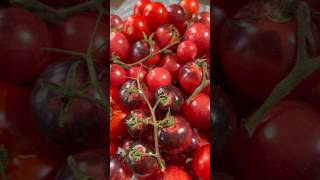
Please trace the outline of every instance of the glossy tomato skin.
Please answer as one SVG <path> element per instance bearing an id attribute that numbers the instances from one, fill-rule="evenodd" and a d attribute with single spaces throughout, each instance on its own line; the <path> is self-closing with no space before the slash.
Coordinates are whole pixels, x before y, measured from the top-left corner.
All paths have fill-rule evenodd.
<path id="1" fill-rule="evenodd" d="M 202 68 L 200 64 L 195 61 L 192 61 L 185 64 L 180 68 L 178 76 L 178 81 L 181 88 L 186 92 L 191 94 L 201 83 L 203 74 L 202 73 Z"/>
<path id="2" fill-rule="evenodd" d="M 203 54 L 209 52 L 210 48 L 210 27 L 202 23 L 194 23 L 186 30 L 184 39 L 187 40 L 193 41 L 196 45 L 198 49 L 200 54 Z"/>
<path id="3" fill-rule="evenodd" d="M 184 154 L 188 157 L 192 157 L 195 151 L 200 147 L 204 145 L 209 143 L 209 141 L 200 136 L 198 132 L 194 131 L 193 130 L 191 143 L 188 147 L 183 153 Z"/>
<path id="4" fill-rule="evenodd" d="M 114 14 L 113 13 L 110 17 L 110 28 L 120 28 L 123 24 L 123 20 L 118 15 Z"/>
<path id="5" fill-rule="evenodd" d="M 166 86 L 171 84 L 172 80 L 171 74 L 165 69 L 160 67 L 156 67 L 148 72 L 146 79 L 147 85 L 151 92 L 153 92 L 159 88 L 163 86 Z"/>
<path id="6" fill-rule="evenodd" d="M 123 159 L 119 156 L 112 156 L 110 160 L 110 180 L 119 180 L 117 179 L 126 180 L 131 180 L 132 172 L 128 169 L 127 165 L 123 162 Z"/>
<path id="7" fill-rule="evenodd" d="M 170 23 L 174 25 L 180 24 L 185 22 L 186 20 L 186 16 L 184 10 L 180 5 L 176 4 L 173 4 L 168 7 L 168 18 Z"/>
<path id="8" fill-rule="evenodd" d="M 143 12 L 143 16 L 146 20 L 150 26 L 150 28 L 154 30 L 155 29 L 160 26 L 166 24 L 168 21 L 168 12 L 166 8 L 162 3 L 158 2 L 151 2 L 145 7 Z"/>
<path id="9" fill-rule="evenodd" d="M 130 51 L 130 45 L 129 41 L 125 35 L 123 33 L 119 32 L 110 32 L 110 58 L 112 58 L 113 54 L 119 57 L 121 61 L 125 61 Z"/>
<path id="10" fill-rule="evenodd" d="M 157 178 L 155 179 L 159 180 L 161 179 L 164 180 L 177 180 L 175 179 L 184 180 L 191 180 L 190 176 L 182 169 L 176 166 L 166 166 L 166 170 L 165 168 L 164 172 L 160 173 L 159 174 Z"/>
<path id="11" fill-rule="evenodd" d="M 14 83 L 21 84 L 26 84 L 32 82 L 36 77 L 50 61 L 50 54 L 41 50 L 44 48 L 48 48 L 52 47 L 52 39 L 51 34 L 45 23 L 28 11 L 23 9 L 11 7 L 13 8 L 4 8 L 0 9 L 0 17 L 1 15 L 0 24 L 0 54 L 1 58 L 0 65 L 0 79 Z"/>
<path id="12" fill-rule="evenodd" d="M 124 22 L 123 28 L 123 32 L 131 42 L 134 42 L 138 40 L 143 39 L 143 33 L 145 33 L 148 37 L 150 34 L 149 25 L 147 21 L 141 16 L 139 15 L 132 15 L 128 17 L 127 18 Z"/>
<path id="13" fill-rule="evenodd" d="M 155 43 L 150 44 L 145 40 L 143 39 L 136 42 L 132 45 L 131 52 L 131 56 L 133 61 L 136 62 L 146 57 L 150 54 L 152 54 L 156 52 L 160 49 L 158 45 Z M 156 65 L 160 59 L 160 55 L 158 54 L 148 58 L 149 59 L 145 61 L 142 63 L 148 66 L 155 65 Z"/>
<path id="14" fill-rule="evenodd" d="M 81 152 L 74 155 L 73 156 L 73 157 L 76 162 L 78 167 L 84 174 L 85 175 L 91 177 L 95 179 L 105 179 L 105 173 L 106 163 L 105 158 L 108 155 L 106 151 L 102 149 L 93 149 L 93 150 Z M 59 170 L 55 179 L 57 180 L 64 179 L 76 179 L 71 168 L 70 167 L 66 161 Z"/>
<path id="15" fill-rule="evenodd" d="M 161 129 L 159 136 L 159 143 L 163 151 L 169 154 L 176 154 L 184 151 L 191 143 L 192 135 L 192 131 L 191 127 L 187 121 L 181 116 L 177 115 L 173 115 L 171 118 L 172 122 L 173 120 L 173 125 L 171 126 L 165 127 Z"/>
<path id="16" fill-rule="evenodd" d="M 134 7 L 134 11 L 133 9 L 135 15 L 143 15 L 144 8 L 150 3 L 152 2 L 149 0 L 139 0 Z"/>
<path id="17" fill-rule="evenodd" d="M 240 178 L 249 180 L 258 179 L 264 180 L 271 179 L 315 179 L 318 175 L 319 164 L 320 160 L 318 156 L 319 151 L 317 147 L 320 137 L 320 120 L 320 114 L 319 107 L 312 104 L 298 101 L 288 100 L 280 102 L 276 105 L 268 112 L 263 120 L 257 127 L 252 137 L 249 139 L 241 132 L 235 136 L 232 149 L 232 154 L 234 165 L 235 174 Z M 247 174 L 249 167 L 251 174 Z"/>
<path id="18" fill-rule="evenodd" d="M 205 145 L 196 150 L 195 154 L 194 154 L 192 162 L 192 166 L 194 171 L 197 176 L 204 180 L 210 180 L 210 144 L 206 144 L 208 145 Z"/>
<path id="19" fill-rule="evenodd" d="M 210 27 L 210 12 L 206 11 L 203 11 L 196 15 L 195 20 L 197 22 L 199 22 L 204 24 Z"/>
<path id="20" fill-rule="evenodd" d="M 179 111 L 181 107 L 184 102 L 184 98 L 182 92 L 176 87 L 172 85 L 166 85 L 168 86 L 163 86 L 156 90 L 155 93 L 155 102 L 158 102 L 156 101 L 160 100 L 158 105 L 157 107 L 158 109 L 156 110 L 159 110 L 163 112 L 167 112 L 170 109 L 171 112 L 179 112 Z M 165 101 L 161 101 L 160 99 L 162 98 L 165 97 L 166 99 Z"/>
<path id="21" fill-rule="evenodd" d="M 199 9 L 199 1 L 197 0 L 184 0 L 180 1 L 179 5 L 183 8 L 188 17 L 191 18 L 193 14 L 197 14 L 197 13 Z"/>
<path id="22" fill-rule="evenodd" d="M 117 64 L 111 64 L 110 67 L 110 86 L 113 87 L 117 88 L 121 87 L 121 86 L 126 80 L 126 70 L 125 72 L 124 68 Z"/>
<path id="23" fill-rule="evenodd" d="M 146 68 L 138 66 L 135 66 L 131 67 L 131 68 L 127 70 L 127 76 L 133 78 L 138 78 L 140 82 L 145 82 L 147 72 Z"/>
<path id="24" fill-rule="evenodd" d="M 75 51 L 79 52 L 86 53 L 92 34 L 96 21 L 96 17 L 87 16 L 83 15 L 76 15 L 67 17 L 64 21 L 53 28 L 52 33 L 53 33 L 54 45 L 57 48 Z M 107 45 L 107 34 L 106 30 L 108 26 L 105 22 L 101 21 L 95 39 L 93 48 L 94 54 L 94 58 L 96 62 L 101 64 L 105 64 L 106 60 L 105 53 L 106 55 L 107 48 L 106 43 Z M 56 55 L 60 57 L 65 57 L 65 54 Z"/>
<path id="25" fill-rule="evenodd" d="M 177 48 L 177 54 L 181 63 L 184 64 L 187 62 L 194 60 L 194 59 L 197 55 L 198 51 L 198 49 L 196 45 L 193 41 L 184 41 L 180 43 Z"/>
<path id="26" fill-rule="evenodd" d="M 159 46 L 161 50 L 169 44 L 174 42 L 178 40 L 180 35 L 179 34 L 179 30 L 178 32 L 177 28 L 172 25 L 167 25 L 169 24 L 165 25 L 164 25 L 157 28 L 153 37 L 154 40 L 158 46 Z M 172 46 L 170 49 L 174 50 L 176 47 L 177 46 Z"/>
<path id="27" fill-rule="evenodd" d="M 144 109 L 136 109 L 132 111 L 131 111 L 129 115 L 127 117 L 125 121 L 127 130 L 130 135 L 135 138 L 138 138 L 145 137 L 151 133 L 151 128 L 153 127 L 149 124 L 147 123 L 151 120 L 151 116 L 149 112 L 148 112 Z"/>
<path id="28" fill-rule="evenodd" d="M 47 81 L 59 85 L 64 85 L 66 81 L 66 77 L 70 68 L 76 61 L 62 61 L 53 64 L 46 69 L 41 75 L 33 88 L 31 98 L 31 108 L 33 116 L 35 119 L 38 127 L 43 135 L 52 143 L 67 152 L 77 152 L 80 150 L 84 150 L 88 148 L 100 147 L 104 147 L 106 135 L 105 126 L 106 128 L 106 121 L 105 121 L 107 113 L 103 107 L 96 103 L 80 98 L 74 98 L 70 105 L 66 114 L 63 120 L 64 127 L 62 129 L 59 125 L 59 114 L 64 105 L 65 101 L 62 101 L 61 96 L 58 92 L 47 86 L 43 82 Z M 75 79 L 75 87 L 79 88 L 80 85 L 89 81 L 89 76 L 86 64 L 82 61 L 78 61 L 79 63 L 76 69 L 77 69 Z M 83 93 L 89 96 L 94 96 L 98 92 L 91 88 L 89 88 Z M 63 99 L 68 98 L 67 96 L 63 97 Z"/>
<path id="29" fill-rule="evenodd" d="M 178 77 L 178 74 L 181 67 L 182 66 L 178 57 L 176 54 L 167 54 L 161 57 L 163 58 L 160 61 L 158 66 L 164 68 L 169 71 L 173 79 L 177 81 Z"/>
<path id="30" fill-rule="evenodd" d="M 190 124 L 193 127 L 198 129 L 199 130 L 209 130 L 210 128 L 210 97 L 207 95 L 203 93 L 200 93 L 195 96 L 192 99 L 189 105 L 187 105 L 184 107 L 184 111 L 183 115 Z"/>
<path id="31" fill-rule="evenodd" d="M 111 139 L 120 140 L 124 138 L 125 138 L 128 133 L 126 130 L 126 124 L 125 120 L 128 115 L 128 112 L 125 110 L 121 108 L 122 109 L 111 109 L 110 120 L 110 137 Z"/>

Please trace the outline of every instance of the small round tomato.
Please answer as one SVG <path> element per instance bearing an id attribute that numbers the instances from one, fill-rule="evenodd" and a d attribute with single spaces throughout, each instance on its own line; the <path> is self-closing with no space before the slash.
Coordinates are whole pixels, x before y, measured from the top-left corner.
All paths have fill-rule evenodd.
<path id="1" fill-rule="evenodd" d="M 206 11 L 203 11 L 196 15 L 195 21 L 201 23 L 202 23 L 210 27 L 210 12 Z"/>
<path id="2" fill-rule="evenodd" d="M 146 6 L 150 3 L 152 2 L 149 0 L 139 0 L 134 7 L 134 11 L 133 9 L 135 15 L 143 15 L 143 12 Z"/>
<path id="3" fill-rule="evenodd" d="M 123 32 L 128 38 L 131 42 L 134 42 L 138 40 L 143 39 L 143 33 L 147 35 L 145 36 L 149 36 L 150 34 L 149 25 L 148 23 L 142 16 L 138 15 L 130 15 L 125 21 L 123 27 Z"/>
<path id="4" fill-rule="evenodd" d="M 135 138 L 139 138 L 147 136 L 151 133 L 151 126 L 148 122 L 151 120 L 151 116 L 149 112 L 148 112 L 144 109 L 136 109 L 132 111 L 131 111 L 129 115 L 127 117 L 125 121 L 126 123 L 127 130 L 130 135 Z"/>
<path id="5" fill-rule="evenodd" d="M 155 29 L 160 26 L 166 24 L 168 21 L 168 12 L 166 8 L 162 3 L 158 2 L 151 2 L 145 7 L 143 12 L 143 16 L 146 20 L 150 26 L 150 28 L 154 30 Z"/>
<path id="6" fill-rule="evenodd" d="M 146 40 L 143 39 L 136 42 L 132 45 L 131 54 L 132 60 L 135 62 L 140 60 L 146 57 L 151 54 L 155 53 L 155 52 L 159 51 L 159 46 L 153 41 L 150 42 Z M 148 66 L 154 65 L 157 64 L 160 58 L 160 54 L 157 54 L 149 58 L 145 61 L 142 63 Z"/>
<path id="7" fill-rule="evenodd" d="M 116 88 L 122 87 L 121 86 L 126 80 L 126 70 L 125 72 L 124 68 L 117 64 L 111 64 L 110 67 L 110 86 Z"/>
<path id="8" fill-rule="evenodd" d="M 0 58 L 1 56 L 0 65 L 0 79 L 19 84 L 24 84 L 32 82 L 35 78 L 43 69 L 48 64 L 50 59 L 49 54 L 42 50 L 44 48 L 48 48 L 52 47 L 52 41 L 50 32 L 46 24 L 39 19 L 39 18 L 28 11 L 20 8 L 15 8 L 4 8 L 0 9 Z"/>
<path id="9" fill-rule="evenodd" d="M 178 74 L 181 67 L 181 65 L 177 55 L 175 54 L 165 54 L 160 61 L 159 65 L 157 66 L 164 68 L 169 71 L 173 79 L 176 80 L 178 79 Z"/>
<path id="10" fill-rule="evenodd" d="M 132 173 L 128 168 L 126 164 L 124 163 L 122 158 L 118 156 L 115 156 L 110 159 L 110 180 L 131 180 Z"/>
<path id="11" fill-rule="evenodd" d="M 110 28 L 118 28 L 122 26 L 123 25 L 123 21 L 118 15 L 114 14 L 113 13 L 110 17 Z"/>
<path id="12" fill-rule="evenodd" d="M 130 48 L 130 44 L 127 38 L 123 33 L 119 32 L 110 32 L 110 57 L 111 59 L 113 55 L 115 55 L 119 57 L 121 61 L 125 61 L 125 58 L 128 56 Z"/>
<path id="13" fill-rule="evenodd" d="M 196 45 L 193 41 L 183 41 L 178 45 L 177 52 L 178 57 L 182 64 L 186 64 L 184 63 L 191 61 L 197 56 L 198 50 L 197 46 Z"/>
<path id="14" fill-rule="evenodd" d="M 179 89 L 172 85 L 168 85 L 166 86 L 162 86 L 158 89 L 155 92 L 155 102 L 159 101 L 159 103 L 157 107 L 158 109 L 156 110 L 159 110 L 163 112 L 167 112 L 169 109 L 173 112 L 178 112 L 180 109 L 184 101 L 183 95 Z"/>
<path id="15" fill-rule="evenodd" d="M 191 125 L 191 126 L 200 130 L 209 130 L 210 128 L 210 98 L 208 95 L 201 93 L 200 93 L 195 96 L 192 99 L 190 103 L 184 107 L 184 112 L 183 114 L 184 116 Z"/>
<path id="16" fill-rule="evenodd" d="M 182 0 L 182 2 L 181 0 L 179 4 L 185 11 L 185 12 L 189 18 L 191 18 L 193 14 L 197 14 L 197 13 L 199 9 L 199 1 L 197 0 Z"/>
<path id="17" fill-rule="evenodd" d="M 210 180 L 210 144 L 206 144 L 208 145 L 205 145 L 196 150 L 196 151 L 194 154 L 192 162 L 192 166 L 194 171 L 197 176 L 204 180 Z"/>
<path id="18" fill-rule="evenodd" d="M 148 72 L 146 81 L 147 81 L 148 88 L 153 92 L 159 88 L 163 86 L 170 85 L 172 81 L 172 78 L 170 73 L 165 69 L 160 67 L 156 67 Z"/>
<path id="19" fill-rule="evenodd" d="M 158 46 L 162 49 L 171 43 L 172 43 L 178 40 L 179 38 L 179 33 L 177 29 L 177 28 L 172 25 L 164 25 L 162 26 L 157 28 L 153 37 L 154 40 Z M 174 50 L 176 47 L 177 46 L 172 46 L 170 49 Z"/>
<path id="20" fill-rule="evenodd" d="M 147 71 L 144 67 L 136 66 L 134 66 L 130 68 L 127 71 L 127 76 L 133 78 L 138 78 L 140 82 L 145 82 Z"/>
<path id="21" fill-rule="evenodd" d="M 184 10 L 180 5 L 176 4 L 173 4 L 168 7 L 168 14 L 169 22 L 174 25 L 180 24 L 185 22 L 186 20 L 186 16 L 184 12 Z"/>
<path id="22" fill-rule="evenodd" d="M 185 35 L 185 40 L 189 40 L 194 42 L 196 45 L 198 49 L 200 54 L 201 54 L 209 52 L 210 48 L 210 29 L 207 25 L 200 23 L 194 23 L 186 30 Z"/>
<path id="23" fill-rule="evenodd" d="M 201 62 L 196 61 L 192 61 L 185 64 L 185 65 L 180 68 L 178 76 L 178 81 L 182 89 L 186 92 L 191 94 L 201 83 L 202 79 L 203 73 Z"/>
<path id="24" fill-rule="evenodd" d="M 166 166 L 166 168 L 163 172 L 159 173 L 161 178 L 161 179 L 166 180 L 178 180 L 176 179 L 183 180 L 191 180 L 190 176 L 182 169 L 176 166 Z"/>
<path id="25" fill-rule="evenodd" d="M 125 110 L 119 109 L 112 109 L 111 107 L 110 120 L 110 138 L 113 139 L 123 139 L 127 134 L 126 127 L 126 123 L 125 118 L 126 118 L 128 114 Z"/>

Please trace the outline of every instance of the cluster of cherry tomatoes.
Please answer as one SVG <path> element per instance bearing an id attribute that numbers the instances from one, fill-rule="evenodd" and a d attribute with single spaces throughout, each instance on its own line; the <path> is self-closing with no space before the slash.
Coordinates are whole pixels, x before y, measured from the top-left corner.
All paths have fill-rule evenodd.
<path id="1" fill-rule="evenodd" d="M 110 112 L 110 179 L 130 179 L 134 177 L 138 179 L 174 179 L 187 180 L 191 179 L 210 180 L 210 175 L 210 41 L 210 13 L 206 11 L 199 12 L 199 0 L 182 0 L 177 4 L 173 4 L 166 6 L 160 2 L 147 0 L 139 0 L 133 8 L 132 14 L 124 19 L 115 14 L 110 15 Z"/>
<path id="2" fill-rule="evenodd" d="M 220 164 L 214 167 L 216 179 L 265 180 L 283 180 L 287 179 L 308 180 L 319 178 L 320 166 L 319 152 L 320 128 L 320 85 L 319 54 L 320 20 L 318 11 L 320 7 L 319 1 L 315 0 L 296 1 L 276 0 L 242 0 L 238 1 L 226 0 L 216 0 L 213 7 L 214 25 L 215 32 L 213 36 L 214 40 L 215 77 L 218 97 L 215 101 L 214 111 L 219 115 L 213 125 L 214 135 L 213 145 L 222 145 L 214 153 L 215 164 Z M 257 116 L 264 112 L 263 116 Z M 306 16 L 301 12 L 306 12 Z"/>

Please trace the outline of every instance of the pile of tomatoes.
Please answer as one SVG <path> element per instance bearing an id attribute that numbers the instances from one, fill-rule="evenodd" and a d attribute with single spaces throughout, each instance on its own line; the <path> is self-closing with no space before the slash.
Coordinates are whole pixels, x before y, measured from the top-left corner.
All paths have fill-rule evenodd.
<path id="1" fill-rule="evenodd" d="M 133 8 L 132 14 L 124 19 L 115 14 L 110 15 L 110 112 L 110 179 L 130 179 L 134 177 L 138 179 L 172 179 L 189 180 L 193 179 L 210 180 L 210 175 L 210 41 L 210 13 L 206 11 L 199 12 L 199 2 L 195 0 L 182 0 L 177 4 L 173 4 L 166 6 L 159 1 L 139 0 Z"/>
<path id="2" fill-rule="evenodd" d="M 286 179 L 309 180 L 319 178 L 320 166 L 319 150 L 320 134 L 320 108 L 319 103 L 320 93 L 320 69 L 316 69 L 295 86 L 282 79 L 289 79 L 291 83 L 302 75 L 289 76 L 295 69 L 311 70 L 301 66 L 295 66 L 296 62 L 305 61 L 319 61 L 320 23 L 317 11 L 320 7 L 319 1 L 315 0 L 296 1 L 276 0 L 261 1 L 257 0 L 242 0 L 238 1 L 226 0 L 216 0 L 213 9 L 214 23 L 214 51 L 215 63 L 213 68 L 216 72 L 214 77 L 217 89 L 217 97 L 214 101 L 214 108 L 218 115 L 217 121 L 213 124 L 214 133 L 212 142 L 225 144 L 214 153 L 214 172 L 217 179 L 264 180 L 282 180 Z M 262 105 L 270 104 L 270 102 L 274 102 L 271 107 L 264 109 L 266 112 L 256 126 L 248 125 L 250 119 Z M 309 37 L 301 40 L 301 29 L 305 29 Z M 301 9 L 310 12 L 309 16 L 301 16 Z M 244 130 L 248 127 L 253 127 L 251 134 Z M 284 92 L 286 92 L 282 98 L 275 97 Z M 306 43 L 305 49 L 301 49 L 303 43 Z M 279 84 L 287 84 L 279 88 Z M 315 63 L 313 67 L 320 67 Z M 302 57 L 300 52 L 305 52 Z M 302 17 L 306 19 L 299 20 Z"/>

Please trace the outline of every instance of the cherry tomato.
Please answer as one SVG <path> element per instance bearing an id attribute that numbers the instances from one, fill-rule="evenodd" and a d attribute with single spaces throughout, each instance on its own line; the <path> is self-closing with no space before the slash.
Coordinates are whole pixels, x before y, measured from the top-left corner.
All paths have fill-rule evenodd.
<path id="1" fill-rule="evenodd" d="M 96 22 L 96 17 L 92 17 L 83 15 L 75 15 L 66 18 L 62 23 L 53 28 L 52 32 L 53 34 L 53 38 L 55 47 L 57 48 L 75 51 L 85 53 L 87 52 L 88 47 Z M 108 26 L 103 20 L 100 24 L 95 38 L 93 50 L 94 52 L 94 58 L 97 63 L 105 64 L 106 60 L 107 60 L 105 56 L 107 49 L 107 34 L 106 30 Z M 65 57 L 66 55 L 59 54 L 60 58 L 61 56 Z"/>
<path id="2" fill-rule="evenodd" d="M 186 30 L 185 35 L 185 40 L 189 40 L 194 42 L 196 45 L 198 49 L 200 54 L 203 54 L 209 52 L 210 48 L 210 28 L 204 24 L 200 23 L 194 23 Z"/>
<path id="3" fill-rule="evenodd" d="M 135 15 L 143 15 L 143 12 L 146 6 L 150 3 L 152 2 L 149 0 L 139 0 L 134 7 L 134 10 L 133 11 Z"/>
<path id="4" fill-rule="evenodd" d="M 181 88 L 186 92 L 191 94 L 201 83 L 203 74 L 202 73 L 202 67 L 201 62 L 195 61 L 191 61 L 182 66 L 179 71 L 178 77 L 178 81 L 180 85 Z"/>
<path id="5" fill-rule="evenodd" d="M 110 28 L 119 28 L 123 25 L 123 21 L 118 15 L 114 14 L 113 13 L 110 17 Z"/>
<path id="6" fill-rule="evenodd" d="M 117 151 L 117 144 L 115 142 L 111 141 L 110 140 L 109 147 L 109 151 L 110 157 L 115 155 L 115 154 Z"/>
<path id="7" fill-rule="evenodd" d="M 182 24 L 180 23 L 185 23 L 186 19 L 186 14 L 185 16 L 184 10 L 180 5 L 176 4 L 173 4 L 168 7 L 168 16 L 169 22 L 173 24 L 173 25 Z"/>
<path id="8" fill-rule="evenodd" d="M 142 16 L 138 15 L 131 15 L 124 21 L 123 30 L 123 32 L 128 38 L 131 42 L 134 42 L 138 40 L 143 39 L 143 33 L 145 33 L 147 37 L 148 36 L 150 35 L 149 25 L 148 23 Z"/>
<path id="9" fill-rule="evenodd" d="M 205 145 L 196 150 L 195 154 L 194 154 L 192 162 L 192 166 L 194 171 L 197 176 L 204 180 L 210 180 L 210 144 L 206 144 L 208 145 Z"/>
<path id="10" fill-rule="evenodd" d="M 160 26 L 166 24 L 168 21 L 168 12 L 166 8 L 162 3 L 158 2 L 151 2 L 145 7 L 143 12 L 143 16 L 146 20 L 150 26 L 150 28 L 154 30 L 155 29 Z"/>
<path id="11" fill-rule="evenodd" d="M 183 95 L 181 91 L 176 87 L 172 85 L 168 85 L 166 86 L 162 86 L 155 91 L 155 102 L 159 101 L 159 103 L 157 107 L 157 110 L 159 110 L 163 112 L 167 112 L 170 109 L 171 112 L 179 112 L 180 109 L 184 101 Z M 165 98 L 165 100 L 160 100 L 163 98 Z"/>
<path id="12" fill-rule="evenodd" d="M 156 43 L 147 41 L 143 39 L 136 42 L 132 45 L 131 54 L 132 60 L 135 62 L 140 60 L 146 57 L 150 54 L 152 54 L 158 51 L 159 51 L 159 47 Z M 160 55 L 158 54 L 155 55 L 149 58 L 145 61 L 142 63 L 144 64 L 148 66 L 149 66 L 157 64 L 160 58 Z"/>
<path id="13" fill-rule="evenodd" d="M 128 56 L 130 48 L 130 44 L 128 40 L 124 34 L 120 32 L 110 32 L 110 58 L 112 58 L 113 54 L 119 57 L 121 59 L 119 60 L 125 61 L 127 56 Z"/>
<path id="14" fill-rule="evenodd" d="M 0 79 L 19 84 L 24 84 L 29 83 L 35 79 L 35 78 L 43 69 L 48 64 L 50 59 L 49 54 L 42 50 L 44 48 L 48 48 L 52 47 L 52 41 L 50 32 L 45 23 L 40 20 L 37 16 L 35 16 L 30 12 L 23 9 L 11 7 L 13 8 L 4 8 L 0 9 L 0 54 L 1 58 L 0 65 Z"/>
<path id="15" fill-rule="evenodd" d="M 203 11 L 196 15 L 195 21 L 201 23 L 202 23 L 210 27 L 210 12 L 206 11 Z"/>
<path id="16" fill-rule="evenodd" d="M 178 74 L 181 67 L 180 61 L 177 55 L 175 54 L 165 54 L 160 61 L 158 66 L 164 68 L 169 71 L 171 75 L 174 80 L 178 80 Z"/>
<path id="17" fill-rule="evenodd" d="M 151 121 L 151 116 L 149 112 L 148 112 L 144 109 L 136 109 L 130 112 L 130 113 L 125 120 L 126 125 L 128 133 L 133 137 L 135 138 L 139 138 L 148 136 L 151 132 L 151 125 L 147 123 L 150 119 Z"/>
<path id="18" fill-rule="evenodd" d="M 179 4 L 185 11 L 185 12 L 189 18 L 192 17 L 193 14 L 197 14 L 199 9 L 199 1 L 197 0 L 182 0 L 182 2 L 181 0 Z"/>
<path id="19" fill-rule="evenodd" d="M 176 166 L 166 166 L 166 170 L 165 168 L 164 172 L 158 174 L 162 174 L 158 177 L 160 180 L 160 178 L 164 180 L 178 180 L 176 179 L 183 180 L 191 180 L 191 179 L 187 173 L 182 169 Z"/>
<path id="20" fill-rule="evenodd" d="M 171 74 L 165 69 L 160 67 L 156 67 L 148 72 L 146 80 L 147 82 L 148 88 L 153 92 L 159 88 L 163 86 L 170 85 L 172 81 Z"/>
<path id="21" fill-rule="evenodd" d="M 147 71 L 144 67 L 136 66 L 135 66 L 131 67 L 131 68 L 127 70 L 127 76 L 133 78 L 137 78 L 137 76 L 140 82 L 145 82 Z"/>
<path id="22" fill-rule="evenodd" d="M 191 125 L 191 126 L 200 130 L 209 130 L 210 128 L 210 98 L 208 95 L 201 93 L 200 93 L 195 96 L 192 99 L 189 105 L 186 105 L 184 110 L 184 114 L 183 114 L 186 119 Z"/>
<path id="23" fill-rule="evenodd" d="M 110 120 L 110 138 L 113 139 L 123 139 L 128 133 L 126 130 L 126 124 L 125 120 L 128 114 L 125 110 L 119 109 L 111 109 Z"/>
<path id="24" fill-rule="evenodd" d="M 248 138 L 242 132 L 236 135 L 231 147 L 235 173 L 239 178 L 250 180 L 257 179 L 265 180 L 270 179 L 314 179 L 319 176 L 318 169 L 319 159 L 318 154 L 319 150 L 318 145 L 320 137 L 320 111 L 319 106 L 299 101 L 287 100 L 276 104 L 266 115 L 256 129 L 252 137 Z"/>
<path id="25" fill-rule="evenodd" d="M 126 80 L 126 70 L 125 72 L 124 68 L 117 64 L 111 64 L 110 67 L 110 86 L 113 87 L 117 88 L 121 87 L 121 86 Z"/>
<path id="26" fill-rule="evenodd" d="M 182 64 L 186 64 L 184 63 L 191 61 L 197 56 L 198 50 L 197 46 L 196 45 L 193 41 L 183 41 L 178 45 L 177 52 L 178 57 Z"/>
<path id="27" fill-rule="evenodd" d="M 162 26 L 157 28 L 157 30 L 156 30 L 153 38 L 157 45 L 162 49 L 167 46 L 167 45 L 176 41 L 179 39 L 179 33 L 177 29 L 177 28 L 172 25 L 164 25 Z M 177 46 L 172 46 L 170 49 L 174 50 L 176 47 Z"/>
<path id="28" fill-rule="evenodd" d="M 113 156 L 110 160 L 110 180 L 131 180 L 132 172 L 128 169 L 127 165 L 123 162 L 122 158 L 118 156 Z"/>

